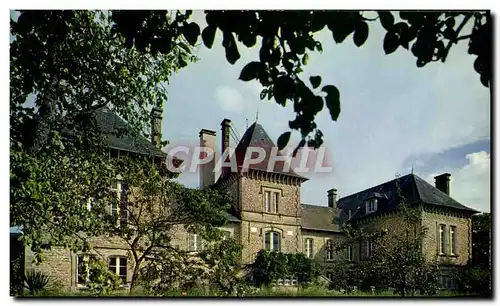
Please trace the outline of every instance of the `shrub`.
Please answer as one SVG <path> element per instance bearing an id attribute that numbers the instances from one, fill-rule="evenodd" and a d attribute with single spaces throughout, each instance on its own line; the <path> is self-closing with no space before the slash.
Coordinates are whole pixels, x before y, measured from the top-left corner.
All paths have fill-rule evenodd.
<path id="1" fill-rule="evenodd" d="M 101 261 L 97 260 L 92 262 L 89 266 L 89 281 L 87 285 L 88 291 L 91 295 L 110 295 L 114 293 L 119 287 L 121 283 L 121 279 L 114 273 L 110 271 L 105 263 Z"/>
<path id="2" fill-rule="evenodd" d="M 24 282 L 26 287 L 31 295 L 35 295 L 39 293 L 44 290 L 49 282 L 49 277 L 40 271 L 30 270 L 26 273 Z"/>
<path id="3" fill-rule="evenodd" d="M 484 297 L 491 297 L 492 293 L 491 286 L 491 273 L 490 269 L 486 268 L 476 267 L 467 267 L 458 273 L 458 286 L 461 291 L 468 293 L 474 294 L 478 294 Z"/>
<path id="4" fill-rule="evenodd" d="M 268 285 L 280 278 L 296 277 L 300 285 L 301 284 L 305 284 L 309 282 L 319 275 L 319 270 L 317 264 L 303 254 L 301 253 L 285 253 L 273 251 L 269 251 L 261 250 L 257 255 L 255 262 L 251 265 L 253 282 L 256 286 Z"/>

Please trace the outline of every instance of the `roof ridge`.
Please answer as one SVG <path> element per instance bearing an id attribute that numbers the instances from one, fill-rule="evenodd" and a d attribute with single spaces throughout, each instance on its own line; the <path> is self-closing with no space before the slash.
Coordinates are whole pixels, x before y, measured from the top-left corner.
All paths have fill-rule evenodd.
<path id="1" fill-rule="evenodd" d="M 299 203 L 302 205 L 317 207 L 326 208 L 330 208 L 332 207 L 321 205 L 311 204 L 303 203 Z"/>

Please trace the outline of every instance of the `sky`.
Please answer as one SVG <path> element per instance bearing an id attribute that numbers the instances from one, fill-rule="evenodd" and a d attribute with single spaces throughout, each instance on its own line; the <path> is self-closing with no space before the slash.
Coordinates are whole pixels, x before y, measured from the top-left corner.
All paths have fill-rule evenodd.
<path id="1" fill-rule="evenodd" d="M 331 120 L 326 108 L 316 117 L 316 122 L 324 134 L 324 143 L 334 171 L 326 174 L 305 174 L 310 179 L 301 186 L 301 202 L 327 206 L 327 190 L 337 188 L 340 198 L 357 192 L 412 172 L 434 185 L 434 176 L 447 172 L 451 174 L 450 195 L 464 205 L 486 212 L 490 212 L 490 91 L 480 83 L 479 76 L 473 69 L 474 57 L 467 54 L 467 44 L 463 42 L 453 47 L 445 64 L 438 62 L 417 69 L 413 54 L 401 48 L 391 55 L 385 55 L 382 48 L 384 31 L 378 23 L 371 23 L 368 40 L 361 48 L 355 47 L 351 35 L 341 44 L 335 44 L 328 30 L 317 34 L 323 45 L 323 53 L 309 54 L 310 58 L 301 78 L 305 80 L 311 75 L 322 75 L 323 84 L 333 84 L 339 89 L 341 97 L 341 112 L 337 123 Z M 240 136 L 258 117 L 258 121 L 274 141 L 288 129 L 288 121 L 294 118 L 293 106 L 282 107 L 271 100 L 261 101 L 259 97 L 261 86 L 257 81 L 244 82 L 237 79 L 245 63 L 258 59 L 258 43 L 252 50 L 238 44 L 241 57 L 234 65 L 228 63 L 221 45 L 222 35 L 218 32 L 212 50 L 201 46 L 197 52 L 200 61 L 192 63 L 172 77 L 168 89 L 169 98 L 164 104 L 162 135 L 173 143 L 199 143 L 199 131 L 204 128 L 217 131 L 217 144 L 220 145 L 220 123 L 225 118 L 229 118 Z M 199 187 L 198 174 L 187 173 L 180 176 L 179 181 L 190 187 Z M 193 18 L 203 29 L 206 24 L 202 11 L 194 11 Z M 299 142 L 298 132 L 293 131 L 291 145 Z"/>
<path id="2" fill-rule="evenodd" d="M 312 75 L 321 75 L 323 84 L 333 84 L 339 89 L 341 98 L 341 114 L 336 122 L 331 120 L 326 108 L 316 116 L 316 122 L 324 135 L 324 146 L 333 169 L 330 173 L 304 174 L 309 180 L 301 185 L 301 203 L 327 206 L 327 189 L 336 188 L 340 197 L 352 194 L 412 172 L 434 185 L 434 176 L 447 172 L 451 174 L 450 195 L 463 204 L 483 212 L 490 212 L 490 91 L 480 83 L 479 76 L 473 69 L 474 57 L 467 54 L 467 43 L 463 42 L 453 47 L 445 63 L 432 63 L 422 68 L 417 68 L 412 54 L 401 47 L 391 55 L 385 55 L 382 48 L 384 31 L 376 21 L 370 24 L 368 41 L 360 48 L 355 46 L 351 35 L 341 45 L 334 42 L 329 31 L 319 32 L 316 37 L 323 43 L 323 54 L 310 53 L 308 65 L 304 67 L 302 79 L 306 80 Z M 238 43 L 241 58 L 233 65 L 228 63 L 221 45 L 222 35 L 218 31 L 212 50 L 201 46 L 197 51 L 198 60 L 172 76 L 168 87 L 168 99 L 163 106 L 162 137 L 174 144 L 198 144 L 200 129 L 209 129 L 217 132 L 217 145 L 220 145 L 220 123 L 225 118 L 229 118 L 240 137 L 258 116 L 258 121 L 275 142 L 282 133 L 288 130 L 288 121 L 295 117 L 292 104 L 283 107 L 270 100 L 261 101 L 259 97 L 261 86 L 257 81 L 245 82 L 238 80 L 240 72 L 246 63 L 258 59 L 258 44 L 250 50 Z M 183 173 L 178 180 L 189 187 L 199 187 L 198 173 Z M 203 11 L 194 11 L 192 19 L 204 28 L 206 24 Z M 299 143 L 299 132 L 293 131 L 290 146 Z"/>

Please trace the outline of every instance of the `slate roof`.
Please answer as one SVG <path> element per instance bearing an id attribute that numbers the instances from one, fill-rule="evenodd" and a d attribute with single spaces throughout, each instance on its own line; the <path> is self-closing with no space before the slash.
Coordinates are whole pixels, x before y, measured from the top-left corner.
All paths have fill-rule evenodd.
<path id="1" fill-rule="evenodd" d="M 149 141 L 141 135 L 136 136 L 132 135 L 130 125 L 127 123 L 107 107 L 100 108 L 94 112 L 95 118 L 99 127 L 104 134 L 106 134 L 106 141 L 109 147 L 125 151 L 160 157 L 165 157 L 167 154 L 156 147 Z"/>
<path id="2" fill-rule="evenodd" d="M 267 171 L 268 164 L 271 154 L 272 147 L 277 147 L 259 123 L 255 122 L 246 131 L 237 146 L 235 150 L 236 159 L 239 169 L 242 167 L 247 149 L 250 147 L 259 147 L 264 149 L 266 153 L 265 159 L 261 162 L 257 164 L 253 164 L 249 166 L 249 169 Z M 272 172 L 277 173 L 284 174 L 300 178 L 306 182 L 307 178 L 300 176 L 291 169 L 284 169 L 284 161 L 276 161 L 272 170 Z M 252 153 L 252 158 L 256 157 L 258 153 Z M 278 153 L 278 157 L 282 155 Z"/>
<path id="3" fill-rule="evenodd" d="M 314 205 L 306 204 L 301 204 L 301 225 L 302 229 L 317 230 L 335 232 L 340 232 L 338 222 L 335 218 L 335 210 L 329 207 L 323 206 Z"/>
<path id="4" fill-rule="evenodd" d="M 342 198 L 338 202 L 338 206 L 342 211 L 340 218 L 345 221 L 348 217 L 346 212 L 350 209 L 352 212 L 351 220 L 355 220 L 368 215 L 376 216 L 395 209 L 399 201 L 397 197 L 397 187 L 396 182 L 399 178 L 399 184 L 406 201 L 408 204 L 421 203 L 446 207 L 468 212 L 472 214 L 479 212 L 463 205 L 421 178 L 414 174 L 409 174 L 398 178 Z M 366 213 L 365 199 L 377 197 L 377 211 L 369 214 Z"/>

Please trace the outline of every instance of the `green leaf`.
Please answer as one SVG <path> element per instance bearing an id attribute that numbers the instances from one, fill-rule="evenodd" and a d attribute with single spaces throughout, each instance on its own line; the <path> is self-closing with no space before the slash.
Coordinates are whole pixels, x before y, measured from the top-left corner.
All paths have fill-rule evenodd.
<path id="1" fill-rule="evenodd" d="M 310 82 L 314 89 L 316 89 L 321 83 L 321 76 L 317 75 L 319 76 L 312 76 L 309 78 Z"/>
<path id="2" fill-rule="evenodd" d="M 253 61 L 244 66 L 240 74 L 239 79 L 243 81 L 249 81 L 258 78 L 264 67 L 261 62 Z"/>
<path id="3" fill-rule="evenodd" d="M 421 59 L 417 59 L 416 64 L 417 67 L 420 68 L 425 66 L 426 65 L 426 61 L 425 61 Z"/>
<path id="4" fill-rule="evenodd" d="M 394 16 L 388 11 L 378 11 L 379 19 L 382 26 L 387 30 L 391 30 L 394 24 Z"/>
<path id="5" fill-rule="evenodd" d="M 323 93 L 324 92 L 328 94 L 325 98 L 326 105 L 329 110 L 331 118 L 335 121 L 337 120 L 340 113 L 340 94 L 338 90 L 335 86 L 331 85 L 327 85 L 322 88 Z"/>
<path id="6" fill-rule="evenodd" d="M 366 22 L 361 22 L 356 28 L 353 39 L 355 44 L 359 47 L 363 45 L 366 41 L 368 37 L 369 30 L 368 25 Z"/>
<path id="7" fill-rule="evenodd" d="M 189 43 L 190 45 L 194 46 L 196 43 L 200 34 L 200 29 L 197 23 L 192 22 L 188 24 L 184 26 L 183 26 L 181 30 L 183 35 Z"/>
<path id="8" fill-rule="evenodd" d="M 278 149 L 281 150 L 285 148 L 289 141 L 291 134 L 291 133 L 292 132 L 288 131 L 279 136 L 277 143 L 278 145 Z"/>
<path id="9" fill-rule="evenodd" d="M 225 31 L 224 33 L 223 31 L 223 46 L 225 47 L 226 53 L 226 57 L 227 61 L 231 64 L 234 64 L 240 57 L 240 56 L 233 33 L 229 31 Z"/>
<path id="10" fill-rule="evenodd" d="M 346 38 L 346 37 L 354 31 L 354 28 L 348 24 L 344 25 L 345 24 L 338 24 L 332 31 L 333 37 L 336 43 L 342 43 Z"/>
<path id="11" fill-rule="evenodd" d="M 443 32 L 443 37 L 450 40 L 454 40 L 456 38 L 456 34 L 458 34 L 451 28 L 446 28 Z"/>
<path id="12" fill-rule="evenodd" d="M 306 52 L 302 58 L 302 63 L 303 65 L 307 65 L 307 64 L 309 57 L 307 53 Z"/>
<path id="13" fill-rule="evenodd" d="M 453 17 L 449 17 L 451 18 L 446 19 L 445 24 L 447 27 L 452 28 L 455 26 L 455 18 Z"/>
<path id="14" fill-rule="evenodd" d="M 260 95 L 260 99 L 263 100 L 266 96 L 268 92 L 267 88 L 265 88 L 261 91 Z"/>
<path id="15" fill-rule="evenodd" d="M 397 35 L 393 32 L 387 32 L 384 39 L 383 46 L 384 50 L 386 54 L 390 54 L 394 52 L 398 48 L 399 44 L 399 39 Z"/>
<path id="16" fill-rule="evenodd" d="M 322 44 L 318 41 L 316 41 L 316 50 L 321 53 L 323 52 Z"/>
<path id="17" fill-rule="evenodd" d="M 207 26 L 202 32 L 202 34 L 201 34 L 203 42 L 206 47 L 210 49 L 212 47 L 214 40 L 217 27 L 213 26 Z"/>

